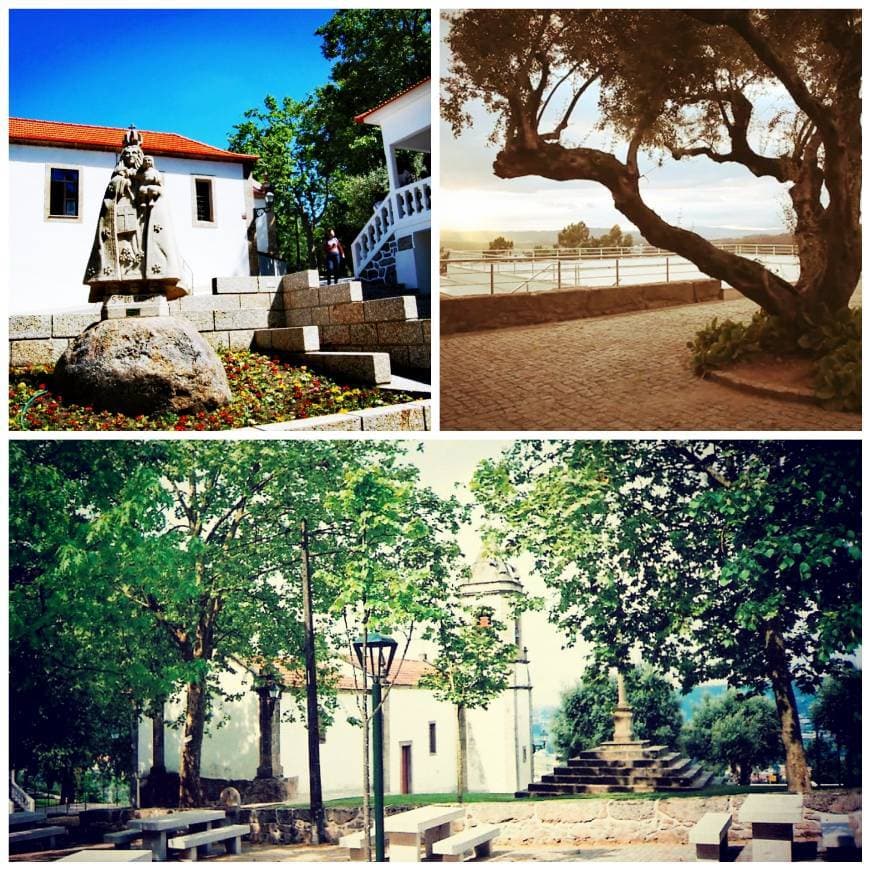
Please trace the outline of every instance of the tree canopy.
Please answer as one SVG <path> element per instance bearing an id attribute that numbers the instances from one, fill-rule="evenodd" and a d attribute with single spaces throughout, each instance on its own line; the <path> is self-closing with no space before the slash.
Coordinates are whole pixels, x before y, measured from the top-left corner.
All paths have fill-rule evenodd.
<path id="1" fill-rule="evenodd" d="M 615 225 L 606 233 L 599 237 L 592 236 L 590 230 L 583 221 L 571 224 L 559 231 L 557 241 L 558 247 L 577 248 L 595 248 L 630 247 L 633 243 L 633 236 L 629 233 L 624 234 L 619 226 Z"/>
<path id="2" fill-rule="evenodd" d="M 301 267 L 317 264 L 320 252 L 318 240 L 331 227 L 349 243 L 370 217 L 372 205 L 388 188 L 383 163 L 383 150 L 379 129 L 353 121 L 355 117 L 430 75 L 430 10 L 418 9 L 340 9 L 315 33 L 322 38 L 322 55 L 333 62 L 330 80 L 302 100 L 266 95 L 261 107 L 248 109 L 228 137 L 230 149 L 259 154 L 256 176 L 272 189 L 279 249 L 285 260 L 295 261 L 297 244 L 300 249 Z"/>
<path id="3" fill-rule="evenodd" d="M 127 717 L 172 694 L 185 693 L 180 803 L 198 804 L 200 752 L 213 696 L 220 691 L 219 674 L 234 660 L 282 662 L 289 670 L 299 669 L 304 642 L 298 588 L 301 560 L 295 536 L 302 519 L 330 540 L 315 559 L 314 594 L 321 666 L 330 669 L 345 640 L 332 626 L 352 605 L 387 629 L 401 621 L 423 621 L 438 602 L 438 586 L 453 569 L 453 550 L 444 535 L 455 527 L 455 502 L 442 500 L 418 484 L 416 469 L 402 463 L 403 448 L 393 442 L 209 442 L 142 442 L 21 442 L 12 449 L 10 527 L 13 548 L 11 614 L 15 721 L 26 722 L 28 695 L 48 675 L 62 683 L 67 660 L 55 666 L 51 653 L 74 649 L 73 664 L 86 663 L 107 675 L 105 694 L 125 699 Z M 16 762 L 31 762 L 37 755 L 21 725 L 13 752 Z M 101 682 L 88 695 L 100 699 Z"/>
<path id="4" fill-rule="evenodd" d="M 563 694 L 551 731 L 556 751 L 561 758 L 569 759 L 577 756 L 579 752 L 592 748 L 613 738 L 614 724 L 613 716 L 617 701 L 617 682 L 606 670 L 599 667 L 587 668 L 578 686 Z M 625 674 L 627 700 L 632 709 L 632 731 L 635 739 L 652 741 L 657 744 L 675 746 L 681 732 L 682 716 L 676 691 L 669 682 L 650 667 L 629 668 Z"/>
<path id="5" fill-rule="evenodd" d="M 501 178 L 537 175 L 559 181 L 587 179 L 609 189 L 615 205 L 651 243 L 686 257 L 708 275 L 726 281 L 771 313 L 793 322 L 802 312 L 824 306 L 835 311 L 846 307 L 861 274 L 861 154 L 860 135 L 861 13 L 857 10 L 467 10 L 449 15 L 450 73 L 445 81 L 444 115 L 456 133 L 472 122 L 468 102 L 479 99 L 498 121 L 492 137 L 501 147 L 492 169 Z M 760 178 L 771 178 L 786 186 L 795 214 L 795 237 L 800 259 L 800 277 L 793 285 L 759 263 L 721 250 L 695 233 L 668 223 L 647 204 L 641 189 L 641 153 L 656 159 L 703 159 L 735 165 Z M 620 154 L 578 144 L 571 117 L 582 99 L 597 101 L 598 126 L 620 144 Z"/>
<path id="6" fill-rule="evenodd" d="M 779 734 L 779 724 L 775 705 L 764 696 L 741 697 L 734 689 L 717 698 L 705 694 L 700 706 L 695 709 L 683 732 L 686 752 L 695 758 L 733 771 L 741 785 L 750 785 L 752 770 L 765 767 L 782 759 L 783 749 Z"/>
<path id="7" fill-rule="evenodd" d="M 528 550 L 555 597 L 553 617 L 571 642 L 583 638 L 603 664 L 618 665 L 636 648 L 650 664 L 678 676 L 685 690 L 708 679 L 725 678 L 735 687 L 772 688 L 779 713 L 790 787 L 802 791 L 810 788 L 792 681 L 808 688 L 817 685 L 837 655 L 854 650 L 860 642 L 860 450 L 853 442 L 576 441 L 568 442 L 519 442 L 499 460 L 482 462 L 472 484 L 491 521 L 490 533 L 510 554 Z"/>

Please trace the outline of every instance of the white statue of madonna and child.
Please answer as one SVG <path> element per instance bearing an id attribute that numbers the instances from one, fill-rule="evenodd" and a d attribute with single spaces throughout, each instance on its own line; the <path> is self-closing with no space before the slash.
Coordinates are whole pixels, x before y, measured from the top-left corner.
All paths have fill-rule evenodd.
<path id="1" fill-rule="evenodd" d="M 104 194 L 96 234 L 83 281 L 90 286 L 90 302 L 98 302 L 113 294 L 162 295 L 170 300 L 186 295 L 188 288 L 184 286 L 182 264 L 175 245 L 167 199 L 164 193 L 162 177 L 155 166 L 153 158 L 142 153 L 142 135 L 132 126 L 125 134 L 124 146 Z"/>

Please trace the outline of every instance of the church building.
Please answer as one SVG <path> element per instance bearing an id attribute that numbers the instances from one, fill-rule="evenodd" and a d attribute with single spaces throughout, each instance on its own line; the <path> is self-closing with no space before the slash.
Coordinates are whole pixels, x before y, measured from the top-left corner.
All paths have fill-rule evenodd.
<path id="1" fill-rule="evenodd" d="M 511 669 L 509 688 L 493 699 L 486 709 L 468 710 L 466 715 L 468 788 L 472 792 L 513 793 L 534 779 L 532 732 L 532 691 L 528 655 L 523 646 L 522 617 L 512 615 L 511 599 L 524 594 L 523 585 L 507 564 L 498 557 L 480 556 L 461 592 L 472 609 L 498 619 L 506 628 L 505 640 L 516 644 L 519 654 Z M 287 780 L 287 796 L 308 794 L 307 733 L 303 721 L 282 721 L 281 710 L 296 709 L 293 701 L 286 697 L 271 701 L 252 670 L 240 664 L 222 677 L 222 688 L 236 700 L 217 701 L 213 720 L 224 724 L 209 729 L 203 742 L 201 775 L 206 779 L 255 783 L 259 780 Z M 456 790 L 457 715 L 455 706 L 438 700 L 418 683 L 430 667 L 427 653 L 412 646 L 412 655 L 400 662 L 398 653 L 388 682 L 391 686 L 384 704 L 384 773 L 386 794 L 449 793 Z M 358 704 L 361 673 L 346 661 L 339 677 L 337 705 L 332 723 L 322 729 L 320 750 L 323 794 L 326 799 L 361 794 L 363 733 L 358 721 L 362 718 Z M 144 719 L 139 727 L 139 776 L 146 778 L 153 768 L 178 771 L 180 732 L 168 725 L 183 710 L 183 696 L 166 705 L 162 727 Z"/>

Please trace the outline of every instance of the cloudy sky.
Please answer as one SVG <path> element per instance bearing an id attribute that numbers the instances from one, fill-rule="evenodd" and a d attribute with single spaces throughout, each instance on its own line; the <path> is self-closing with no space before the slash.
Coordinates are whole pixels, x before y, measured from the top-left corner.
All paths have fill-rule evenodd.
<path id="1" fill-rule="evenodd" d="M 557 230 L 580 219 L 590 226 L 605 227 L 617 224 L 629 228 L 627 220 L 614 208 L 609 192 L 597 183 L 580 181 L 558 182 L 536 177 L 503 180 L 494 176 L 491 166 L 499 148 L 486 142 L 496 123 L 480 102 L 468 105 L 475 124 L 455 139 L 448 124 L 440 122 L 442 203 L 441 208 L 441 230 Z M 786 188 L 771 179 L 758 179 L 743 167 L 735 164 L 718 165 L 698 157 L 677 162 L 669 158 L 660 166 L 649 160 L 640 162 L 643 176 L 641 186 L 645 201 L 665 219 L 684 228 L 703 227 L 770 232 L 783 232 L 782 204 L 786 197 Z M 614 150 L 621 159 L 625 154 L 625 143 L 616 143 L 593 129 L 596 120 L 595 95 L 592 89 L 582 98 L 562 139 L 563 143 Z M 449 70 L 450 56 L 445 43 L 441 46 L 441 75 Z M 447 25 L 442 21 L 442 35 Z"/>

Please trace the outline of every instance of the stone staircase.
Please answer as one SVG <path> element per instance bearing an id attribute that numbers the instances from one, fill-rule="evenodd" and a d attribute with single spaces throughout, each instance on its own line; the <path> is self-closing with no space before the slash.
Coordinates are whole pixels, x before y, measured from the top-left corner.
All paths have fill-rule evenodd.
<path id="1" fill-rule="evenodd" d="M 235 294 L 241 310 L 228 313 L 241 327 L 251 327 L 250 340 L 258 350 L 283 352 L 293 362 L 306 365 L 335 377 L 370 385 L 428 393 L 428 381 L 431 364 L 431 320 L 419 317 L 415 296 L 405 295 L 365 299 L 360 281 L 346 280 L 329 286 L 321 285 L 317 270 L 306 270 L 274 279 L 273 299 L 268 300 L 268 312 L 261 297 L 264 288 L 257 285 L 258 278 L 215 279 L 216 295 Z M 185 315 L 187 305 L 202 304 L 180 300 L 180 314 Z M 396 377 L 396 371 L 415 379 Z M 256 308 L 245 305 L 248 298 Z"/>
<path id="2" fill-rule="evenodd" d="M 699 790 L 713 783 L 714 776 L 696 763 L 663 745 L 651 745 L 650 741 L 619 742 L 603 743 L 595 749 L 581 752 L 564 766 L 557 766 L 551 774 L 543 776 L 540 782 L 530 784 L 526 790 L 517 792 L 515 796 L 586 794 L 620 792 L 683 792 Z"/>

